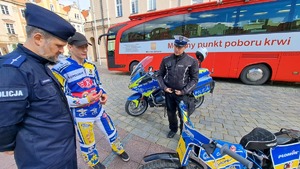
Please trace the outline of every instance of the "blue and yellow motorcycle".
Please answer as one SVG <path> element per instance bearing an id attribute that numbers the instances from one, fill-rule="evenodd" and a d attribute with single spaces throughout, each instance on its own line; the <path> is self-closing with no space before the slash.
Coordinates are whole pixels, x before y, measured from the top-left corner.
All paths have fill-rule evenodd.
<path id="1" fill-rule="evenodd" d="M 227 142 L 220 140 L 215 140 L 207 137 L 195 129 L 187 114 L 187 107 L 182 101 L 180 104 L 180 112 L 183 118 L 184 124 L 183 130 L 177 146 L 176 153 L 169 152 L 152 154 L 144 157 L 145 164 L 139 168 L 142 169 L 162 169 L 169 168 L 208 169 L 244 169 L 248 168 L 255 169 L 299 169 L 300 151 L 300 131 L 289 129 L 282 129 L 278 132 L 272 133 L 265 129 L 261 128 L 256 128 L 242 138 L 239 144 Z"/>
<path id="2" fill-rule="evenodd" d="M 160 87 L 157 78 L 157 71 L 152 71 L 152 68 L 148 66 L 153 61 L 153 56 L 147 56 L 137 65 L 131 74 L 130 83 L 128 88 L 136 92 L 130 96 L 127 100 L 125 105 L 125 109 L 128 114 L 134 116 L 138 116 L 142 114 L 147 110 L 148 106 L 153 107 L 165 107 L 165 100 L 164 91 Z M 204 68 L 199 68 L 199 78 L 197 86 L 193 92 L 194 99 L 195 103 L 195 108 L 200 107 L 204 100 L 204 95 L 208 93 L 212 93 L 214 88 L 214 82 L 210 74 L 209 70 Z M 145 69 L 149 67 L 147 71 Z"/>

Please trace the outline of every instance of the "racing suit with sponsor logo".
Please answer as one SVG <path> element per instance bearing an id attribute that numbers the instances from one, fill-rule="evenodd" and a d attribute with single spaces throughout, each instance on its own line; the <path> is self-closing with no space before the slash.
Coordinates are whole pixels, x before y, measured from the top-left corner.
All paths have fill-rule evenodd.
<path id="1" fill-rule="evenodd" d="M 102 88 L 99 75 L 96 66 L 92 63 L 86 60 L 85 60 L 83 64 L 81 65 L 71 58 L 67 58 L 65 59 L 61 59 L 52 69 L 53 73 L 58 80 L 62 85 L 68 100 L 69 105 L 75 119 L 75 124 L 78 134 L 80 145 L 81 151 L 84 159 L 88 164 L 89 166 L 93 166 L 98 163 L 99 158 L 98 152 L 96 148 L 95 141 L 95 135 L 93 129 L 95 123 L 106 136 L 111 146 L 112 150 L 118 154 L 125 152 L 123 146 L 119 140 L 117 131 L 109 115 L 106 113 L 99 100 L 90 103 L 86 97 L 88 93 L 93 92 L 98 92 L 102 91 L 105 95 L 106 91 Z"/>

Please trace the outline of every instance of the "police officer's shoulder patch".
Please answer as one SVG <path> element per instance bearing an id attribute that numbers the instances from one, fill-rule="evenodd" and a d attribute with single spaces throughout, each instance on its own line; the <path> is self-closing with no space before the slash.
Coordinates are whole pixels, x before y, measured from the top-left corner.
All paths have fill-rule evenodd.
<path id="1" fill-rule="evenodd" d="M 14 101 L 23 100 L 27 98 L 28 96 L 28 89 L 25 87 L 0 87 L 0 102 L 7 101 Z"/>
<path id="2" fill-rule="evenodd" d="M 21 66 L 24 62 L 26 59 L 26 57 L 22 55 L 17 55 L 19 56 L 15 55 L 17 56 L 13 56 L 6 59 L 3 63 L 3 65 L 5 65 L 12 66 L 17 68 Z"/>

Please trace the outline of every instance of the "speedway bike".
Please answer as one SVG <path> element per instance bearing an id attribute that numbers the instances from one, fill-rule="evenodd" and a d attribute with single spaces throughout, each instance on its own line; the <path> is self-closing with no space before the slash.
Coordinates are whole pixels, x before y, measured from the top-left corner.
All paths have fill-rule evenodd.
<path id="1" fill-rule="evenodd" d="M 165 107 L 165 100 L 164 91 L 160 87 L 158 82 L 157 77 L 158 72 L 153 70 L 151 66 L 148 65 L 153 61 L 153 56 L 147 56 L 137 65 L 131 74 L 130 83 L 128 88 L 134 91 L 135 93 L 128 97 L 125 105 L 125 109 L 128 114 L 134 116 L 138 116 L 142 114 L 147 110 L 148 106 L 153 107 Z M 190 99 L 194 100 L 195 108 L 197 108 L 201 106 L 204 100 L 204 95 L 208 94 L 213 92 L 214 86 L 214 82 L 210 74 L 209 70 L 204 68 L 199 68 L 199 79 L 197 85 L 190 98 Z M 146 70 L 147 66 L 149 68 L 147 72 Z"/>
<path id="2" fill-rule="evenodd" d="M 300 131 L 289 129 L 282 129 L 278 132 L 272 133 L 265 129 L 261 128 L 256 128 L 242 138 L 239 144 L 232 143 L 219 140 L 215 140 L 207 137 L 195 129 L 187 114 L 187 107 L 182 101 L 180 104 L 180 112 L 182 115 L 184 123 L 184 127 L 175 153 L 168 153 L 170 152 L 152 154 L 144 157 L 145 164 L 139 168 L 142 169 L 159 169 L 172 168 L 205 169 L 203 168 L 212 169 L 243 169 L 247 168 L 258 169 L 297 169 L 299 166 L 300 154 L 299 156 L 300 148 Z"/>

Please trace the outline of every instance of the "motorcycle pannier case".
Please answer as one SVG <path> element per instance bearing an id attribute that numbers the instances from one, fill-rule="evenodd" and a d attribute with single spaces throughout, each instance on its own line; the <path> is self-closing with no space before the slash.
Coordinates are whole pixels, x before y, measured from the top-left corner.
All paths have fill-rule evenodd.
<path id="1" fill-rule="evenodd" d="M 209 92 L 212 93 L 214 88 L 215 83 L 210 74 L 209 70 L 205 68 L 200 68 L 199 71 L 199 78 L 197 86 L 193 91 L 193 95 L 197 98 L 200 97 Z"/>

